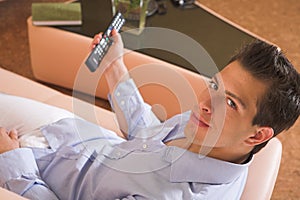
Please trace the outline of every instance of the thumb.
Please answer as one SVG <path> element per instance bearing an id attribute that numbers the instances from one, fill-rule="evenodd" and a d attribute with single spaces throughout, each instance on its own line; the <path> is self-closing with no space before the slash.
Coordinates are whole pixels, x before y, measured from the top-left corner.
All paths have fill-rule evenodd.
<path id="1" fill-rule="evenodd" d="M 118 33 L 116 29 L 113 29 L 111 33 L 112 36 L 118 35 L 116 34 Z"/>
<path id="2" fill-rule="evenodd" d="M 114 43 L 117 44 L 118 44 L 123 47 L 123 42 L 120 34 L 114 29 L 112 31 L 111 38 L 112 38 Z"/>

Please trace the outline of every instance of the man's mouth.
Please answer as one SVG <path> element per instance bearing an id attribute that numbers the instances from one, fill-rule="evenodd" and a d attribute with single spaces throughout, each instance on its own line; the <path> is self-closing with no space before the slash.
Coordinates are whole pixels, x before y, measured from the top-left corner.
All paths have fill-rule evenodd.
<path id="1" fill-rule="evenodd" d="M 209 124 L 202 118 L 200 118 L 202 117 L 198 115 L 193 112 L 191 118 L 191 119 L 197 126 L 207 128 L 209 127 Z"/>

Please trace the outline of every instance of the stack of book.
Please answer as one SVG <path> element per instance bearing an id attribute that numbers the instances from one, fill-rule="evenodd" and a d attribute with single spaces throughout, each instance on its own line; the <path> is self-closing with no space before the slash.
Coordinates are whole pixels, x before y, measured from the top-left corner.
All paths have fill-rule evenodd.
<path id="1" fill-rule="evenodd" d="M 47 2 L 47 3 L 43 2 L 45 3 L 32 3 L 32 19 L 33 25 L 38 25 L 36 26 L 43 25 L 63 26 L 70 25 L 81 25 L 82 23 L 81 5 L 79 2 L 71 3 L 51 3 Z"/>

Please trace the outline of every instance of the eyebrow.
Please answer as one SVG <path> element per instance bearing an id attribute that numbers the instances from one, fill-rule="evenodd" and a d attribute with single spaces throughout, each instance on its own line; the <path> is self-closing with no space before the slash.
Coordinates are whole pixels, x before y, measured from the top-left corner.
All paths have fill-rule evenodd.
<path id="1" fill-rule="evenodd" d="M 225 94 L 226 94 L 238 101 L 242 106 L 245 110 L 247 107 L 244 101 L 239 97 L 235 94 L 227 90 L 225 90 Z M 218 86 L 219 84 L 219 82 L 217 77 L 215 76 L 211 78 L 217 83 Z"/>

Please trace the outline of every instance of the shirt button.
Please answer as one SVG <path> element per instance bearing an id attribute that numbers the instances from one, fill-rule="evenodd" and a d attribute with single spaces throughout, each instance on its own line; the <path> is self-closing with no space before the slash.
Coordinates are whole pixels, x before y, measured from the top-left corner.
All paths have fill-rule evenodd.
<path id="1" fill-rule="evenodd" d="M 120 96 L 120 92 L 117 92 L 116 95 L 117 96 L 119 97 Z"/>
<path id="2" fill-rule="evenodd" d="M 125 103 L 125 101 L 123 100 L 119 103 L 122 105 L 126 104 Z"/>
<path id="3" fill-rule="evenodd" d="M 142 147 L 144 149 L 148 148 L 148 145 L 147 144 L 143 144 Z"/>

